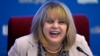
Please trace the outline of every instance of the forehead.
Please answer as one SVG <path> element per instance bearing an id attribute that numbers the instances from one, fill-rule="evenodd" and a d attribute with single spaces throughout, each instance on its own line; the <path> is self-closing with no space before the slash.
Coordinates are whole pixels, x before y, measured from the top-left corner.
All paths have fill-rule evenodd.
<path id="1" fill-rule="evenodd" d="M 55 7 L 53 8 L 49 8 L 47 11 L 47 18 L 53 18 L 64 19 L 68 16 L 67 15 L 64 9 L 65 8 L 59 7 Z"/>

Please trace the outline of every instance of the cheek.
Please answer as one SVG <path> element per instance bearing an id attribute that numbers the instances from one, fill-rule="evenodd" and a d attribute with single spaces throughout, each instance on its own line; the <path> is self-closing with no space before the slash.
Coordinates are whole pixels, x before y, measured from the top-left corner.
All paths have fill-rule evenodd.
<path id="1" fill-rule="evenodd" d="M 51 25 L 47 23 L 44 23 L 43 28 L 45 30 L 49 30 L 51 27 Z"/>
<path id="2" fill-rule="evenodd" d="M 44 24 L 43 29 L 43 33 L 46 38 L 49 36 L 49 31 L 50 29 L 48 25 Z"/>
<path id="3" fill-rule="evenodd" d="M 63 26 L 62 29 L 65 34 L 67 30 L 67 26 Z"/>
<path id="4" fill-rule="evenodd" d="M 67 27 L 64 27 L 65 31 L 67 30 Z"/>
<path id="5" fill-rule="evenodd" d="M 49 26 L 46 24 L 44 24 L 43 29 L 43 33 L 46 34 L 49 30 Z"/>
<path id="6" fill-rule="evenodd" d="M 47 30 L 48 28 L 47 24 L 44 24 L 43 27 L 43 31 Z"/>

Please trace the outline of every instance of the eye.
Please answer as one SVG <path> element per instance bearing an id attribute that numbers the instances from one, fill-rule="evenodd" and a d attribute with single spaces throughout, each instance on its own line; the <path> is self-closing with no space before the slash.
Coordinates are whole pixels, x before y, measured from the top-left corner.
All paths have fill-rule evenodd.
<path id="1" fill-rule="evenodd" d="M 54 22 L 53 20 L 49 19 L 45 21 L 50 24 Z"/>
<path id="2" fill-rule="evenodd" d="M 59 23 L 60 24 L 65 24 L 65 21 L 60 20 Z"/>

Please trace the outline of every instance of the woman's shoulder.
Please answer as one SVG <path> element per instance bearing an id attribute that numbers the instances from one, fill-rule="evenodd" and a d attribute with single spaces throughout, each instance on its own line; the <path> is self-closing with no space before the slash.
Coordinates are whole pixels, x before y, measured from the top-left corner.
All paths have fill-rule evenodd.
<path id="1" fill-rule="evenodd" d="M 77 47 L 79 47 L 90 56 L 93 56 L 88 44 L 87 41 L 86 41 L 84 36 L 79 34 L 76 34 L 76 40 L 74 44 L 70 50 L 70 55 L 73 56 L 73 52 L 74 54 L 74 56 L 79 56 L 77 55 L 81 56 L 85 56 L 82 52 L 78 51 Z"/>
<path id="2" fill-rule="evenodd" d="M 33 35 L 31 32 L 30 34 L 22 36 L 16 39 L 16 40 L 21 41 L 27 41 L 35 37 Z"/>
<path id="3" fill-rule="evenodd" d="M 83 35 L 77 34 L 76 33 L 76 38 L 75 45 L 79 45 L 88 44 L 88 42 L 87 42 L 85 37 Z"/>
<path id="4" fill-rule="evenodd" d="M 36 47 L 37 49 L 37 43 L 34 42 L 34 38 L 33 34 L 29 34 L 24 36 L 23 36 L 16 39 L 14 44 L 11 48 L 8 54 L 14 56 L 15 55 L 16 56 L 17 55 L 18 56 L 20 54 L 22 56 L 26 56 L 26 54 L 25 53 L 29 51 L 27 50 L 31 51 L 32 49 L 37 50 Z M 34 48 L 33 46 L 34 44 Z M 34 51 L 33 50 L 33 52 L 34 52 Z M 13 55 L 12 54 L 13 52 Z"/>
<path id="5" fill-rule="evenodd" d="M 32 40 L 33 35 L 32 37 L 32 34 L 27 34 L 29 35 L 26 35 L 19 37 L 16 39 L 15 38 L 15 43 L 16 41 L 19 42 L 28 42 L 31 38 Z"/>
<path id="6" fill-rule="evenodd" d="M 26 46 L 31 44 L 32 45 L 37 44 L 35 41 L 34 37 L 32 33 L 29 34 L 24 36 L 22 36 L 20 37 L 15 40 L 15 44 L 16 43 L 21 46 Z"/>
<path id="7" fill-rule="evenodd" d="M 83 42 L 81 41 L 86 39 L 85 38 L 83 35 L 77 34 L 76 35 L 76 42 Z"/>

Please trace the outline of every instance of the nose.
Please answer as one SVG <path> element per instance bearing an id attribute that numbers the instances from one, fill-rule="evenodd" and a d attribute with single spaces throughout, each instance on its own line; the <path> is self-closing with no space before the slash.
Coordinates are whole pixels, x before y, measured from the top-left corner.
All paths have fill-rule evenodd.
<path id="1" fill-rule="evenodd" d="M 54 28 L 58 28 L 59 27 L 59 23 L 58 22 L 54 22 L 52 27 Z"/>

